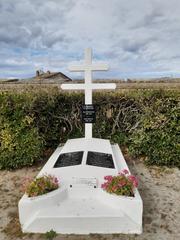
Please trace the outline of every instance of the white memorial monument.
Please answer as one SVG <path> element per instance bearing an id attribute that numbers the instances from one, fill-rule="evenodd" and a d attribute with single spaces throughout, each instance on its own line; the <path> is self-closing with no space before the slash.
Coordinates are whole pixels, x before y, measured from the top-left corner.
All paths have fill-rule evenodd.
<path id="1" fill-rule="evenodd" d="M 30 232 L 45 233 L 52 229 L 58 233 L 67 234 L 112 233 L 135 233 L 140 234 L 142 231 L 142 215 L 143 209 L 142 200 L 137 189 L 135 188 L 134 197 L 119 196 L 108 193 L 101 188 L 101 185 L 104 181 L 104 176 L 109 175 L 117 175 L 123 169 L 129 170 L 118 144 L 111 145 L 109 140 L 94 138 L 92 136 L 92 124 L 94 116 L 94 109 L 92 103 L 92 90 L 97 89 L 115 89 L 116 84 L 98 84 L 92 83 L 92 71 L 108 70 L 108 66 L 104 64 L 92 64 L 91 49 L 86 49 L 85 54 L 85 59 L 84 64 L 70 67 L 70 71 L 84 71 L 85 75 L 85 84 L 62 84 L 62 89 L 66 89 L 85 90 L 85 103 L 83 110 L 85 125 L 85 138 L 71 139 L 66 142 L 63 147 L 58 147 L 47 162 L 38 175 L 50 174 L 56 176 L 60 181 L 60 188 L 47 194 L 35 197 L 28 197 L 25 193 L 19 202 L 19 216 L 21 225 L 23 232 Z"/>

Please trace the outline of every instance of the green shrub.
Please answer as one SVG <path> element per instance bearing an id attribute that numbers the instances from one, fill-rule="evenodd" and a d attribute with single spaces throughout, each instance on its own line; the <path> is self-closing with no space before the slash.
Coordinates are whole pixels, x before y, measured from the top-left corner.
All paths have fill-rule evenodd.
<path id="1" fill-rule="evenodd" d="M 97 111 L 96 118 L 96 122 L 93 127 L 93 136 L 100 138 L 108 138 L 112 141 L 128 147 L 132 156 L 143 156 L 146 160 L 146 164 L 151 164 L 171 166 L 180 166 L 179 142 L 179 102 L 179 91 L 156 91 L 158 90 L 149 91 L 135 90 L 137 91 L 108 93 L 95 93 L 93 99 Z M 58 91 L 40 92 L 32 92 L 14 93 L 0 93 L 0 169 L 11 169 L 31 165 L 41 157 L 41 153 L 48 149 L 55 149 L 59 143 L 63 143 L 69 138 L 84 137 L 84 124 L 81 123 L 80 112 L 81 106 L 84 100 L 84 94 L 80 93 L 59 93 Z"/>
<path id="2" fill-rule="evenodd" d="M 31 113 L 34 117 L 35 124 L 39 130 L 39 134 L 43 137 L 45 143 L 45 147 L 55 148 L 59 143 L 65 142 L 68 138 L 81 137 L 83 136 L 82 126 L 80 118 L 80 107 L 82 103 L 83 98 L 83 94 L 64 94 L 56 92 L 47 94 L 49 93 L 42 92 L 37 96 L 30 110 Z"/>
<path id="3" fill-rule="evenodd" d="M 0 169 L 13 169 L 31 165 L 38 159 L 39 159 L 41 154 L 43 143 L 41 138 L 39 135 L 38 130 L 33 124 L 34 121 L 33 116 L 27 115 L 25 108 L 29 103 L 28 98 L 23 98 L 22 96 L 14 95 L 7 95 L 2 94 L 0 97 L 0 114 L 1 112 L 0 119 Z"/>
<path id="4" fill-rule="evenodd" d="M 131 143 L 129 149 L 132 155 L 137 156 L 144 156 L 145 160 L 148 165 L 152 165 L 153 164 L 158 165 L 175 166 L 180 167 L 180 137 L 178 133 L 180 132 L 180 124 L 179 97 L 175 95 L 168 95 L 168 93 L 163 92 L 152 92 L 150 96 L 142 96 L 143 104 L 143 111 L 138 128 L 134 131 L 130 137 L 130 141 Z"/>
<path id="5" fill-rule="evenodd" d="M 100 94 L 95 94 L 94 99 L 97 109 L 97 119 L 96 123 L 93 128 L 94 133 L 92 134 L 96 137 L 109 138 L 114 142 L 118 142 L 120 144 L 126 145 L 128 141 L 128 138 L 130 134 L 136 126 L 136 125 L 139 120 L 141 116 L 141 105 L 133 95 L 126 93 L 118 93 L 106 94 L 98 93 Z"/>

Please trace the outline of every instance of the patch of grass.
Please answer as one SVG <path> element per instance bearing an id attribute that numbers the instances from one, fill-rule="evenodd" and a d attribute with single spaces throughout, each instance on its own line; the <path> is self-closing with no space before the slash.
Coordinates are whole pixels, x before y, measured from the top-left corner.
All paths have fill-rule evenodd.
<path id="1" fill-rule="evenodd" d="M 21 238 L 26 234 L 22 233 L 17 212 L 10 212 L 9 214 L 10 220 L 9 222 L 3 230 L 4 233 L 11 238 L 19 238 L 17 237 Z"/>
<path id="2" fill-rule="evenodd" d="M 45 233 L 45 238 L 49 240 L 53 240 L 57 235 L 57 234 L 52 228 L 51 230 Z"/>
<path id="3" fill-rule="evenodd" d="M 13 211 L 12 211 L 8 213 L 8 218 L 9 216 L 10 220 L 8 224 L 6 226 L 2 231 L 3 232 L 10 238 L 8 239 L 13 239 L 22 238 L 26 236 L 28 236 L 30 240 L 34 234 L 32 233 L 23 233 L 21 229 L 21 226 L 19 220 L 18 213 Z M 39 239 L 39 234 L 37 234 L 37 238 L 35 239 Z"/>

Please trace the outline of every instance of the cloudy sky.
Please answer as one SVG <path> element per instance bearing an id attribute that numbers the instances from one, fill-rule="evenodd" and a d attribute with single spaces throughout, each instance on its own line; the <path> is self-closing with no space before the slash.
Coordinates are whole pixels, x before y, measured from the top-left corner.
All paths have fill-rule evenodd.
<path id="1" fill-rule="evenodd" d="M 180 76 L 180 0 L 71 0 L 0 0 L 0 78 L 7 77 L 17 77 L 21 78 L 35 75 L 35 70 L 40 69 L 54 71 L 61 71 L 68 75 L 75 78 L 81 76 L 77 73 L 69 73 L 67 69 L 68 65 L 75 61 L 79 61 L 83 59 L 84 49 L 90 46 L 93 50 L 93 58 L 95 62 L 97 61 L 109 63 L 111 69 L 107 72 L 95 73 L 96 77 L 105 77 L 114 78 L 172 76 Z"/>

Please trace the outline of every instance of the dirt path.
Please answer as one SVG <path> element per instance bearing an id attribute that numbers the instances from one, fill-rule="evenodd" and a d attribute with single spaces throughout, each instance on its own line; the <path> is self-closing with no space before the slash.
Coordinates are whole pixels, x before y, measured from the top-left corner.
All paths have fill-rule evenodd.
<path id="1" fill-rule="evenodd" d="M 180 239 L 180 183 L 179 185 L 180 177 L 180 170 L 176 169 L 162 168 L 155 167 L 147 168 L 142 162 L 131 162 L 128 163 L 132 172 L 133 173 L 138 175 L 140 182 L 139 190 L 142 197 L 144 206 L 143 223 L 144 223 L 143 230 L 143 234 L 139 236 L 137 235 L 124 235 L 120 234 L 104 235 L 93 234 L 87 236 L 63 235 L 59 235 L 54 239 L 59 240 L 101 240 L 175 240 Z M 17 208 L 18 202 L 22 194 L 20 190 L 22 179 L 26 176 L 36 176 L 40 169 L 41 168 L 34 167 L 13 171 L 14 172 L 6 171 L 0 171 L 0 240 L 10 240 L 14 239 L 35 240 L 47 239 L 45 235 L 39 234 L 22 234 L 19 225 Z"/>

